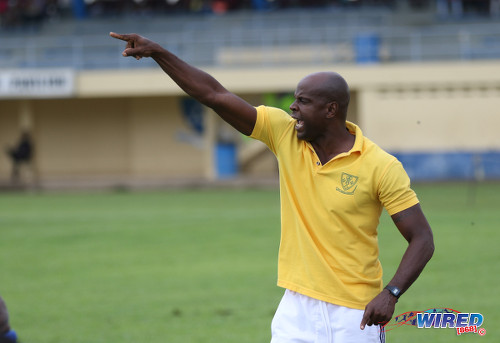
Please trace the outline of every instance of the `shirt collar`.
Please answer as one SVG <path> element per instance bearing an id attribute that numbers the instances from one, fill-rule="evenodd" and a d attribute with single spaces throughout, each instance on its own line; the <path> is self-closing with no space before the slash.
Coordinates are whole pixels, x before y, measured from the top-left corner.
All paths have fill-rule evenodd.
<path id="1" fill-rule="evenodd" d="M 353 146 L 349 152 L 347 153 L 349 154 L 353 152 L 358 151 L 362 154 L 364 137 L 360 128 L 355 124 L 351 122 L 347 121 L 346 122 L 346 126 L 348 130 L 350 133 L 355 135 L 355 141 Z"/>

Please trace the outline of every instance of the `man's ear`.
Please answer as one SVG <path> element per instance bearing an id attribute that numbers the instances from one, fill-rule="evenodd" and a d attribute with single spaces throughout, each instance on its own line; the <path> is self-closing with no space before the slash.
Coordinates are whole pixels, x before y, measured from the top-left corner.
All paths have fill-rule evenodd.
<path id="1" fill-rule="evenodd" d="M 328 105 L 327 118 L 331 118 L 336 117 L 334 116 L 338 113 L 339 107 L 339 106 L 337 102 L 330 102 L 332 103 L 328 103 Z"/>

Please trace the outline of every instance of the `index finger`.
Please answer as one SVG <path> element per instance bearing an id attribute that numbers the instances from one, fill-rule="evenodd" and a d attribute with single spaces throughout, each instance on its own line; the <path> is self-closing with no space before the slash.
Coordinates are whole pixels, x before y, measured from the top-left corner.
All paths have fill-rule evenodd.
<path id="1" fill-rule="evenodd" d="M 364 314 L 363 315 L 362 320 L 360 324 L 360 329 L 363 330 L 364 330 L 366 324 L 367 324 L 369 317 L 368 311 L 365 310 Z"/>
<path id="2" fill-rule="evenodd" d="M 109 34 L 111 37 L 125 41 L 129 41 L 131 39 L 130 36 L 131 35 L 122 34 L 118 34 L 114 32 L 110 32 L 110 34 Z"/>

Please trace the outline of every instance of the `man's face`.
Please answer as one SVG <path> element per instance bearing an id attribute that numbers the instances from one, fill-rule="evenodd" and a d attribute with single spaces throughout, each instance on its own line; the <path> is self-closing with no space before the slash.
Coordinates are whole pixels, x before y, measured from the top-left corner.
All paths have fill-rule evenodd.
<path id="1" fill-rule="evenodd" d="M 295 128 L 299 139 L 305 140 L 310 142 L 315 140 L 325 132 L 326 124 L 326 118 L 328 110 L 328 104 L 317 87 L 315 79 L 312 75 L 305 78 L 299 83 L 295 92 L 295 101 L 290 105 L 291 115 L 297 122 Z"/>

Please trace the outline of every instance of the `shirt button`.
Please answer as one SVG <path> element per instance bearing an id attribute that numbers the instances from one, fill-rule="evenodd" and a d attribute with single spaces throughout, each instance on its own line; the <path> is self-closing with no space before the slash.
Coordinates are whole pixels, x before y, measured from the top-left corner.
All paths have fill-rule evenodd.
<path id="1" fill-rule="evenodd" d="M 320 164 L 319 160 L 318 162 L 315 163 L 319 166 Z"/>

